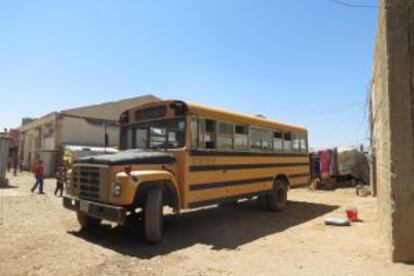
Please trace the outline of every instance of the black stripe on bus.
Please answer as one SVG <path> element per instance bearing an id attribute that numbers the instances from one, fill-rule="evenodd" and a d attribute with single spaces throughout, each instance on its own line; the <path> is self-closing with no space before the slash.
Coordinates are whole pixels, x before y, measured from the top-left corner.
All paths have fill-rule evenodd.
<path id="1" fill-rule="evenodd" d="M 309 173 L 302 173 L 300 174 L 293 174 L 289 175 L 289 178 L 296 178 L 309 177 Z"/>
<path id="2" fill-rule="evenodd" d="M 268 153 L 262 152 L 264 153 L 257 152 L 233 151 L 226 151 L 206 150 L 191 150 L 190 152 L 190 156 L 239 156 L 260 157 L 308 157 L 308 154 L 298 153 Z"/>
<path id="3" fill-rule="evenodd" d="M 208 206 L 220 203 L 231 202 L 235 200 L 246 198 L 252 198 L 256 196 L 259 196 L 268 194 L 273 190 L 266 190 L 264 191 L 257 192 L 251 193 L 238 195 L 221 198 L 194 202 L 190 203 L 188 207 L 191 208 L 197 208 L 201 207 Z"/>
<path id="4" fill-rule="evenodd" d="M 190 171 L 193 172 L 207 171 L 228 170 L 234 170 L 249 169 L 270 168 L 292 167 L 309 166 L 309 163 L 268 163 L 266 164 L 246 164 L 224 165 L 196 165 L 190 166 Z"/>
<path id="5" fill-rule="evenodd" d="M 308 186 L 311 184 L 308 182 L 304 182 L 302 183 L 292 184 L 295 185 L 291 188 L 297 188 L 301 187 Z"/>
<path id="6" fill-rule="evenodd" d="M 233 181 L 220 182 L 210 183 L 198 184 L 190 185 L 190 191 L 195 191 L 202 190 L 219 188 L 244 185 L 256 183 L 273 181 L 275 177 L 267 177 L 263 178 L 249 179 Z"/>

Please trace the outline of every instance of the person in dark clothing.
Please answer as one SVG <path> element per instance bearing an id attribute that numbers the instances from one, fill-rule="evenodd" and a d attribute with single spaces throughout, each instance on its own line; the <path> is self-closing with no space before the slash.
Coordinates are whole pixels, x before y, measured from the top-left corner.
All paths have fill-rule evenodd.
<path id="1" fill-rule="evenodd" d="M 40 194 L 44 194 L 43 190 L 44 178 L 44 174 L 45 168 L 41 159 L 35 167 L 34 172 L 36 179 L 36 181 L 34 185 L 31 190 L 32 194 L 35 191 L 38 186 L 39 186 L 39 192 Z"/>
<path id="2" fill-rule="evenodd" d="M 60 193 L 60 197 L 64 196 L 63 195 L 64 185 L 66 181 L 66 168 L 61 166 L 62 167 L 59 167 L 55 176 L 56 180 L 56 188 L 54 193 L 56 197 L 58 193 L 59 191 Z"/>
<path id="3" fill-rule="evenodd" d="M 13 159 L 13 175 L 16 176 L 17 176 L 18 162 L 17 158 L 15 156 Z"/>

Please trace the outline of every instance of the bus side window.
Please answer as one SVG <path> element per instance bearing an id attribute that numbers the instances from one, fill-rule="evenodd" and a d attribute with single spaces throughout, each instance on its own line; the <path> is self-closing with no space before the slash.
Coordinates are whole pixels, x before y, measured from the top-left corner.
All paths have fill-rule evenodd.
<path id="1" fill-rule="evenodd" d="M 293 152 L 300 152 L 300 139 L 298 135 L 294 135 L 293 138 Z"/>
<path id="2" fill-rule="evenodd" d="M 199 130 L 198 137 L 198 148 L 205 148 L 204 140 L 205 124 L 205 119 L 199 119 L 198 124 L 198 132 Z"/>
<path id="3" fill-rule="evenodd" d="M 251 144 L 250 145 L 253 150 L 271 150 L 272 148 L 272 133 L 270 130 L 258 128 L 251 128 L 250 137 Z"/>
<path id="4" fill-rule="evenodd" d="M 148 144 L 148 128 L 146 127 L 142 127 L 144 128 L 139 128 L 135 129 L 135 148 L 142 149 L 143 149 L 147 148 Z"/>
<path id="5" fill-rule="evenodd" d="M 242 125 L 235 125 L 235 130 L 234 145 L 235 149 L 248 149 L 248 126 Z"/>
<path id="6" fill-rule="evenodd" d="M 283 133 L 280 131 L 275 131 L 273 134 L 273 150 L 276 152 L 281 152 L 283 149 Z"/>
<path id="7" fill-rule="evenodd" d="M 285 132 L 284 135 L 283 148 L 284 152 L 289 153 L 292 151 L 292 134 L 289 132 Z"/>
<path id="8" fill-rule="evenodd" d="M 301 141 L 301 151 L 302 153 L 306 153 L 308 151 L 307 144 L 307 140 L 304 136 L 300 141 Z"/>
<path id="9" fill-rule="evenodd" d="M 260 129 L 255 128 L 251 128 L 250 131 L 250 145 L 251 149 L 256 150 L 261 150 L 262 144 L 262 134 L 260 130 Z"/>
<path id="10" fill-rule="evenodd" d="M 124 128 L 123 130 L 122 128 L 121 141 L 121 147 L 123 150 L 132 149 L 135 147 L 134 134 L 134 129 L 132 128 Z"/>
<path id="11" fill-rule="evenodd" d="M 272 144 L 273 138 L 272 140 L 273 134 L 272 130 L 264 129 L 262 131 L 263 135 L 262 138 L 262 149 L 267 151 L 271 151 L 273 147 L 273 142 Z"/>
<path id="12" fill-rule="evenodd" d="M 222 149 L 226 150 L 233 149 L 233 123 L 219 122 L 218 125 L 217 149 Z"/>
<path id="13" fill-rule="evenodd" d="M 216 149 L 216 130 L 217 122 L 213 120 L 207 119 L 205 121 L 205 125 L 203 139 L 203 148 L 208 149 Z"/>
<path id="14" fill-rule="evenodd" d="M 198 120 L 196 116 L 193 116 L 191 120 L 191 137 L 192 135 L 191 148 L 193 149 L 197 149 L 199 145 L 199 141 L 198 136 L 199 138 Z"/>

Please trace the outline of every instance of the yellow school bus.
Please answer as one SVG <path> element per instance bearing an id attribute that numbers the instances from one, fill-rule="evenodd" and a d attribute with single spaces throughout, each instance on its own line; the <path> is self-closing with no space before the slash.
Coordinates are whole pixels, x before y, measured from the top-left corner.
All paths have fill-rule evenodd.
<path id="1" fill-rule="evenodd" d="M 158 242 L 162 240 L 163 224 L 163 206 L 170 206 L 176 214 L 185 209 L 237 201 L 241 199 L 258 198 L 268 210 L 279 211 L 285 209 L 289 187 L 309 184 L 309 165 L 307 135 L 306 129 L 269 120 L 255 116 L 249 116 L 181 101 L 172 100 L 151 102 L 126 111 L 120 116 L 120 153 L 82 158 L 75 161 L 71 173 L 66 195 L 63 200 L 65 207 L 76 212 L 80 225 L 85 228 L 95 227 L 104 219 L 124 225 L 127 216 L 139 213 L 143 215 L 145 228 L 145 239 L 150 242 Z"/>

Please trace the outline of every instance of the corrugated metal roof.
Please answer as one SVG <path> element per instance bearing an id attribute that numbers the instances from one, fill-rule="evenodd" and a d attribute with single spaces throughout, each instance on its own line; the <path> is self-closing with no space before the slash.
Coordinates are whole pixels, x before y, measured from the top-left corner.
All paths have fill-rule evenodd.
<path id="1" fill-rule="evenodd" d="M 61 114 L 62 115 L 68 115 L 82 117 L 116 121 L 119 119 L 120 114 L 124 111 L 132 108 L 138 105 L 159 100 L 160 99 L 152 95 L 145 95 L 132 98 L 124 99 L 117 101 L 108 102 L 100 104 L 87 106 L 76 108 L 64 110 L 60 112 L 53 112 L 36 119 L 31 122 L 24 125 L 20 127 L 20 131 L 26 131 L 35 127 L 37 127 L 45 123 L 54 119 L 54 116 Z"/>
<path id="2" fill-rule="evenodd" d="M 160 99 L 152 95 L 146 95 L 142 96 L 110 102 L 94 105 L 87 106 L 78 108 L 64 110 L 59 113 L 66 115 L 65 114 L 92 118 L 112 120 L 118 120 L 121 113 L 140 104 L 142 104 L 158 100 Z"/>

